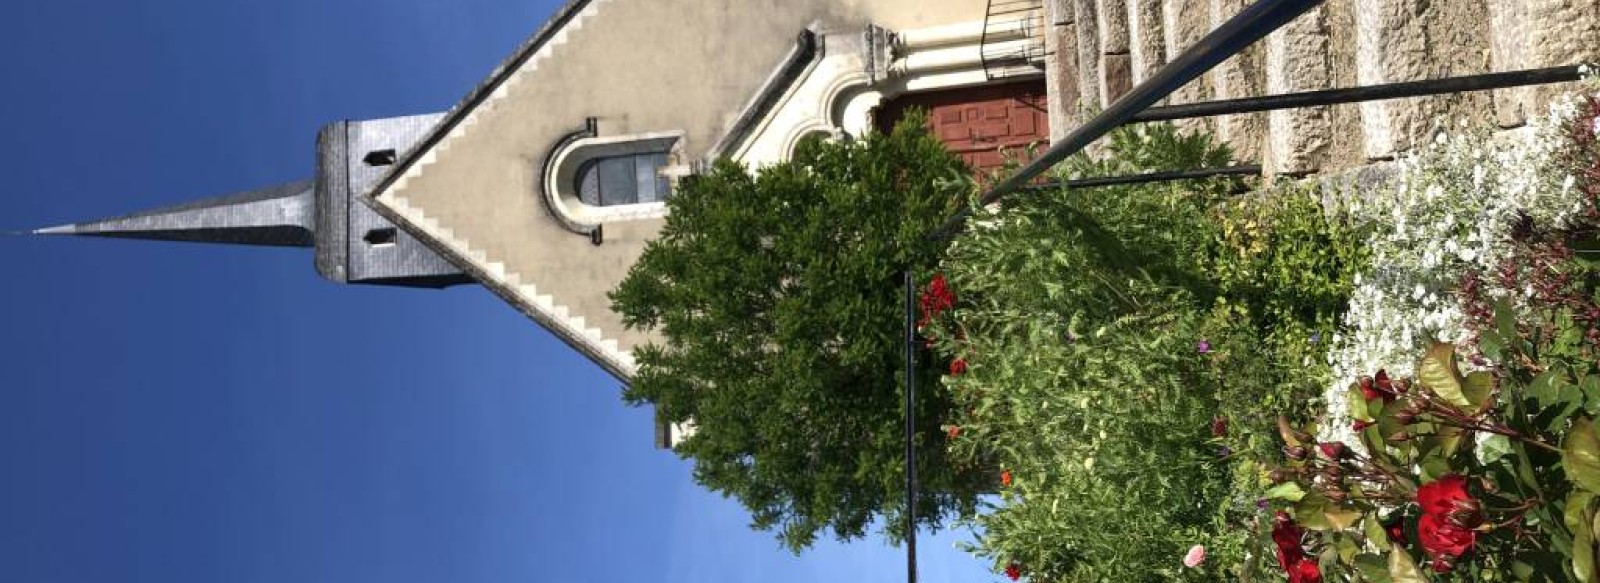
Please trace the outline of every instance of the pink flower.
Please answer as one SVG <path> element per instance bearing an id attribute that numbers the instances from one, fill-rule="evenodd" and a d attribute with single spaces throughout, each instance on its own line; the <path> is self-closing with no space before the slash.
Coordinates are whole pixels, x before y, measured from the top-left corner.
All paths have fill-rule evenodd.
<path id="1" fill-rule="evenodd" d="M 1204 545 L 1194 545 L 1187 553 L 1183 559 L 1184 566 L 1191 568 L 1196 567 L 1203 563 L 1206 557 L 1206 551 Z"/>

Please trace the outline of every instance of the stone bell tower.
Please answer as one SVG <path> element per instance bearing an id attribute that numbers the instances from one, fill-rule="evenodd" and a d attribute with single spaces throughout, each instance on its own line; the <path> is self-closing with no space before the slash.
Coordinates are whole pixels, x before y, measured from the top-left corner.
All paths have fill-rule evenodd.
<path id="1" fill-rule="evenodd" d="M 314 178 L 100 220 L 56 226 L 32 231 L 39 235 L 67 235 L 248 245 L 313 248 L 317 272 L 327 280 L 342 283 L 438 288 L 474 282 L 458 268 L 369 208 L 360 196 L 443 115 L 431 114 L 370 120 L 334 122 L 323 127 L 316 138 L 316 162 Z"/>

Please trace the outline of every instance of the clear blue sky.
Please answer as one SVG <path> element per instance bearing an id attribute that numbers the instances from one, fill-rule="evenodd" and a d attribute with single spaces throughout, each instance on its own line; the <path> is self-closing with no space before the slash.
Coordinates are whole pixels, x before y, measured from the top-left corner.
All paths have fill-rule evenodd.
<path id="1" fill-rule="evenodd" d="M 0 536 L 0 582 L 184 582 L 902 581 L 903 553 L 875 539 L 849 545 L 825 544 L 796 559 L 766 535 L 748 530 L 742 509 L 692 484 L 687 463 L 651 447 L 651 412 L 622 406 L 616 381 L 479 288 L 439 292 L 339 286 L 318 279 L 307 251 L 92 239 L 0 238 Z M 0 24 L 6 139 L 0 142 L 0 228 L 26 228 L 104 216 L 310 176 L 315 130 L 324 122 L 439 111 L 454 103 L 554 10 L 554 0 L 277 0 L 53 0 L 10 4 Z M 952 550 L 948 534 L 923 544 L 925 581 L 994 581 L 978 560 Z"/>

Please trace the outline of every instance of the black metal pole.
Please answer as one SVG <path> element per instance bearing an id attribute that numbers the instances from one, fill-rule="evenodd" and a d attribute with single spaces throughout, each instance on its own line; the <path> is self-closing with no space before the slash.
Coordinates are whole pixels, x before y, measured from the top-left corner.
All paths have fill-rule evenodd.
<path id="1" fill-rule="evenodd" d="M 1167 171 L 1115 176 L 1082 178 L 1064 181 L 1052 181 L 1028 185 L 1018 190 L 1041 190 L 1060 187 L 1064 184 L 1067 188 L 1084 188 L 1128 184 L 1133 184 L 1206 178 L 1222 176 L 1248 176 L 1259 175 L 1262 169 L 1260 165 L 1251 164 L 1222 167 L 1202 168 L 1178 171 Z"/>
<path id="2" fill-rule="evenodd" d="M 1050 148 L 1039 157 L 980 197 L 978 205 L 987 205 L 1027 184 L 1063 159 L 1076 153 L 1111 130 L 1126 123 L 1136 115 L 1228 58 L 1319 4 L 1322 0 L 1260 0 L 1246 8 L 1180 54 L 1151 77 Z M 957 233 L 971 213 L 971 207 L 960 211 L 931 235 L 935 238 L 947 238 Z"/>
<path id="3" fill-rule="evenodd" d="M 906 476 L 905 486 L 906 494 L 906 514 L 905 519 L 907 554 L 907 582 L 913 583 L 917 582 L 916 539 L 916 507 L 917 495 L 916 462 L 914 445 L 915 429 L 916 332 L 915 327 L 915 290 L 913 270 L 908 265 L 903 274 L 904 283 L 905 421 L 904 433 Z"/>
<path id="4" fill-rule="evenodd" d="M 1149 122 L 1338 104 L 1484 90 L 1580 80 L 1579 66 L 1557 67 L 1393 83 L 1358 87 L 1323 90 L 1266 96 L 1151 107 L 1133 116 L 1130 122 Z"/>

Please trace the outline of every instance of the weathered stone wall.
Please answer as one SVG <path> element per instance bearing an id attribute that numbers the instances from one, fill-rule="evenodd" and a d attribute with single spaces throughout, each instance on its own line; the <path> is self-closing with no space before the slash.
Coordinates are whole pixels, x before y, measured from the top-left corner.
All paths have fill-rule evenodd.
<path id="1" fill-rule="evenodd" d="M 1600 0 L 1330 0 L 1173 94 L 1165 103 L 1182 103 L 1556 66 L 1600 61 Z M 1522 125 L 1564 87 L 1557 85 L 1228 116 L 1180 122 L 1183 128 L 1211 130 L 1233 147 L 1240 161 L 1260 161 L 1270 174 L 1310 174 L 1360 166 L 1410 150 L 1427 138 L 1442 117 L 1513 128 Z M 1090 114 L 1112 102 L 1251 2 L 1247 0 L 1054 0 L 1050 7 L 1055 56 L 1051 65 L 1052 90 L 1073 92 L 1067 98 L 1052 97 L 1052 134 L 1059 139 Z"/>

